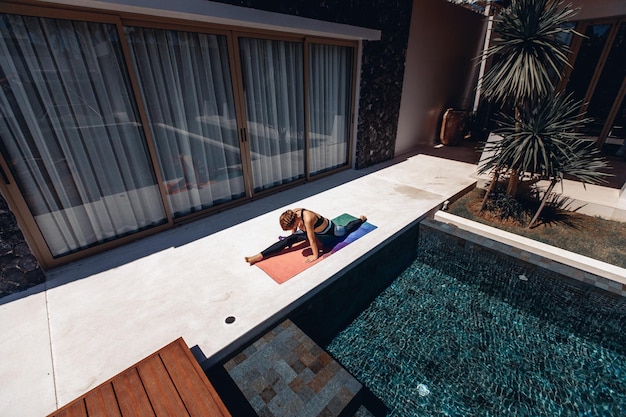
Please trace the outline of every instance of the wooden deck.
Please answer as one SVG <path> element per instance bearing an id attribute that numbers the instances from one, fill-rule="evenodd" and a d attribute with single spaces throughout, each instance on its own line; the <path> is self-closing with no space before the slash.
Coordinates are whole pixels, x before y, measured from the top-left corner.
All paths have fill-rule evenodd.
<path id="1" fill-rule="evenodd" d="M 149 416 L 159 417 L 163 416 L 176 417 L 192 416 L 197 417 L 230 417 L 231 415 L 182 338 L 179 338 L 116 376 L 51 414 L 47 417 L 85 417 L 104 416 L 108 417 Z"/>

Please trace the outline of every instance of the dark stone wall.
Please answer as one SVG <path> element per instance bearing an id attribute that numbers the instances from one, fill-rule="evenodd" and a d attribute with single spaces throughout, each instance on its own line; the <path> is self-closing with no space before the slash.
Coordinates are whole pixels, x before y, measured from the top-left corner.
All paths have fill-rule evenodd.
<path id="1" fill-rule="evenodd" d="M 38 284 L 43 283 L 45 279 L 44 275 L 30 249 L 26 243 L 23 235 L 18 226 L 16 219 L 9 209 L 5 199 L 0 194 L 0 298 L 10 294 L 24 290 Z"/>
<path id="2" fill-rule="evenodd" d="M 364 41 L 362 63 L 355 168 L 363 168 L 393 158 L 402 91 L 405 62 L 413 0 L 322 0 L 315 2 L 299 0 L 216 0 L 222 3 L 299 16 L 326 21 L 381 30 L 381 41 Z"/>

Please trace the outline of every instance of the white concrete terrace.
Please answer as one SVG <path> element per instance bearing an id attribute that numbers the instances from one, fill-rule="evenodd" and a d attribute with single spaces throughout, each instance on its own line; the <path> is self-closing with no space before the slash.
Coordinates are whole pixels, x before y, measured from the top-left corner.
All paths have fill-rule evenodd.
<path id="1" fill-rule="evenodd" d="M 359 171 L 348 170 L 211 216 L 51 271 L 43 285 L 0 299 L 0 356 L 0 377 L 4 382 L 0 397 L 0 416 L 41 416 L 50 413 L 125 369 L 180 336 L 198 353 L 208 358 L 219 356 L 225 347 L 235 345 L 252 332 L 273 322 L 339 276 L 342 271 L 408 226 L 433 213 L 445 202 L 477 182 L 476 165 L 418 153 Z M 307 207 L 331 218 L 346 212 L 355 215 L 365 214 L 376 229 L 334 255 L 279 286 L 259 268 L 248 266 L 242 258 L 263 249 L 281 233 L 277 219 L 284 209 L 297 206 Z M 586 200 L 590 208 L 599 206 L 597 214 L 610 210 L 621 210 L 620 191 L 606 188 L 584 193 L 565 184 L 565 192 L 580 201 Z M 485 238 L 498 239 L 480 229 L 475 231 Z M 237 318 L 233 324 L 224 323 L 228 315 Z"/>
<path id="2" fill-rule="evenodd" d="M 45 284 L 0 300 L 0 378 L 4 381 L 0 397 L 0 416 L 41 416 L 52 412 L 179 337 L 209 358 L 256 329 L 275 320 L 316 290 L 332 281 L 340 272 L 411 224 L 440 207 L 447 200 L 475 183 L 475 165 L 424 155 L 415 155 L 359 171 L 350 170 L 243 205 L 51 271 Z M 332 218 L 345 212 L 355 215 L 365 214 L 377 229 L 280 286 L 258 268 L 247 264 L 242 257 L 256 253 L 274 241 L 281 232 L 277 219 L 284 209 L 298 206 L 312 209 Z M 237 318 L 233 324 L 224 323 L 228 315 Z"/>

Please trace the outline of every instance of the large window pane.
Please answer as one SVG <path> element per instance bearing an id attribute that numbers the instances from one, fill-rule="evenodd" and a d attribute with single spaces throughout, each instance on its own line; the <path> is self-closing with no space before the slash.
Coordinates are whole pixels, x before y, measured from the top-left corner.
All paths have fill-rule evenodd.
<path id="1" fill-rule="evenodd" d="M 622 157 L 626 155 L 626 97 L 623 97 L 617 113 L 612 125 L 609 131 L 608 136 L 607 143 L 619 144 L 621 143 L 620 147 L 617 150 L 615 154 Z"/>
<path id="2" fill-rule="evenodd" d="M 0 132 L 3 154 L 53 256 L 58 256 L 133 232 L 165 221 L 165 213 L 156 183 L 132 95 L 116 29 L 113 25 L 19 16 L 0 14 L 0 78 L 2 85 L 0 92 Z"/>
<path id="3" fill-rule="evenodd" d="M 124 29 L 129 41 L 150 124 L 150 128 L 156 145 L 160 167 L 163 174 L 169 203 L 174 214 L 180 216 L 238 198 L 245 195 L 228 56 L 227 42 L 224 36 L 130 27 Z"/>
<path id="4" fill-rule="evenodd" d="M 309 133 L 311 174 L 319 173 L 343 166 L 348 163 L 351 100 L 352 96 L 353 48 L 331 45 L 311 44 L 309 49 L 310 53 L 309 78 Z"/>
<path id="5" fill-rule="evenodd" d="M 567 85 L 567 91 L 572 93 L 575 99 L 580 100 L 584 99 L 591 80 L 594 74 L 598 62 L 609 35 L 612 24 L 596 24 L 589 26 L 585 32 L 585 37 L 581 46 L 569 81 Z"/>
<path id="6" fill-rule="evenodd" d="M 247 129 L 250 146 L 254 188 L 256 192 L 289 182 L 305 177 L 304 152 L 303 44 L 273 40 L 241 38 L 239 42 L 243 76 L 244 94 L 247 118 Z"/>
<path id="7" fill-rule="evenodd" d="M 602 73 L 587 109 L 587 116 L 591 118 L 592 122 L 587 125 L 585 129 L 585 133 L 595 136 L 599 135 L 607 120 L 608 115 L 617 98 L 617 94 L 623 81 L 626 76 L 626 23 L 621 23 L 607 59 L 604 65 Z"/>

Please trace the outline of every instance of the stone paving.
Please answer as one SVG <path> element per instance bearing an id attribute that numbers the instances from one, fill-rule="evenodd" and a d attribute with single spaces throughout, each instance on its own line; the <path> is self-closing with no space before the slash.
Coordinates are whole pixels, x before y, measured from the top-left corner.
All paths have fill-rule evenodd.
<path id="1" fill-rule="evenodd" d="M 256 413 L 262 417 L 293 417 L 340 416 L 361 390 L 363 386 L 326 352 L 289 320 L 286 320 L 260 338 L 226 363 L 224 367 L 242 392 Z M 374 415 L 361 405 L 355 413 L 348 414 L 357 417 L 365 417 Z"/>

